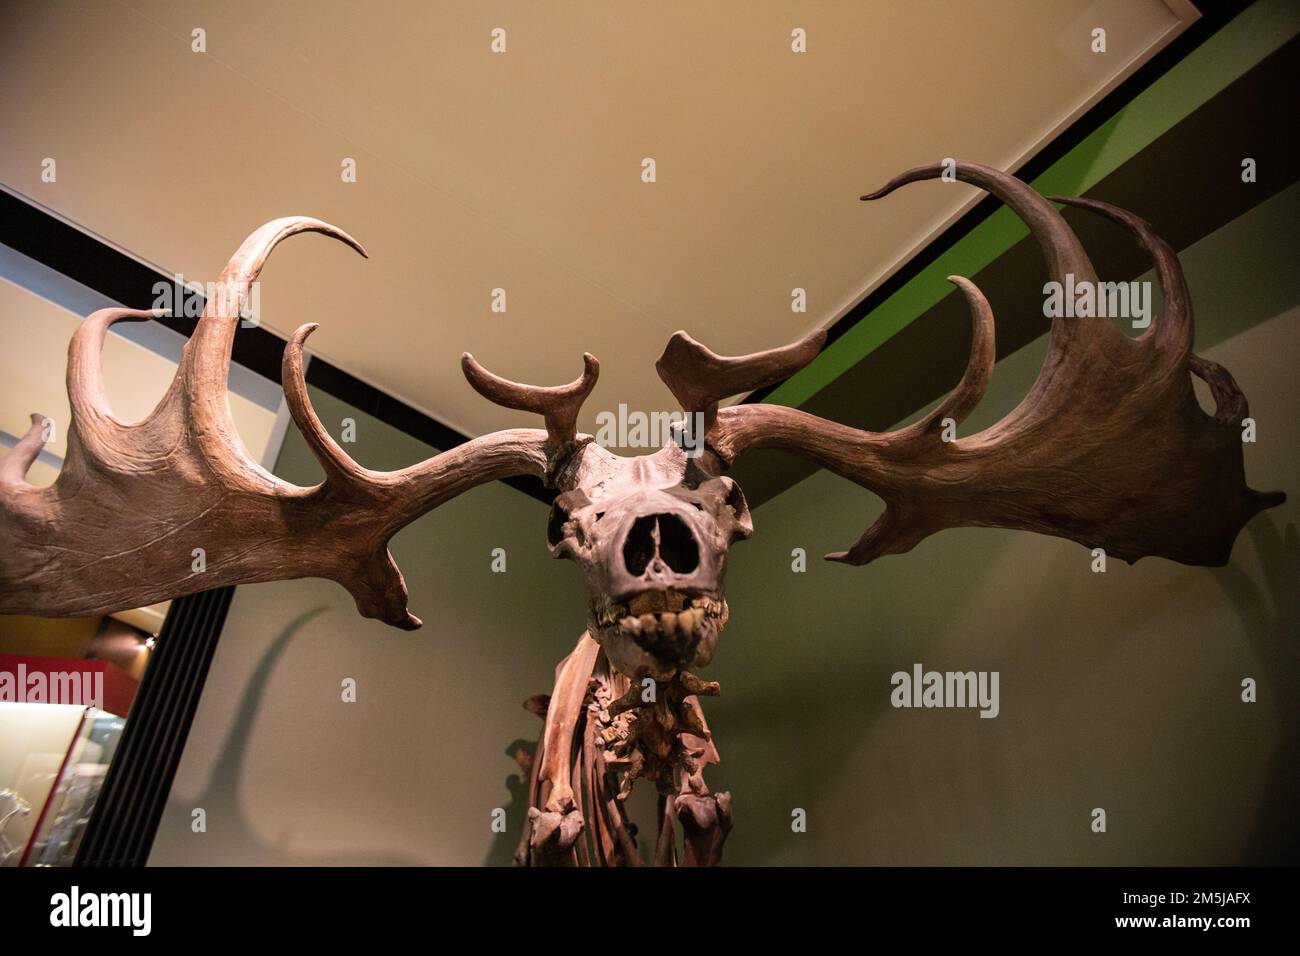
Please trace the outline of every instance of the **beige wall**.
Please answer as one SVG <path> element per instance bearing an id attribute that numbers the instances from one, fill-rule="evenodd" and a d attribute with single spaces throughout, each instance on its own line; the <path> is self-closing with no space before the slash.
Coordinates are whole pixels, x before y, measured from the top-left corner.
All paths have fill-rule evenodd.
<path id="1" fill-rule="evenodd" d="M 1284 256 L 1296 247 L 1300 190 L 1295 188 L 1183 254 L 1199 310 L 1198 349 L 1232 369 L 1247 392 L 1261 435 L 1246 457 L 1253 486 L 1288 490 L 1291 501 L 1251 523 L 1225 569 L 1188 568 L 1153 558 L 1093 575 L 1088 551 L 1066 541 L 996 530 L 956 529 L 862 570 L 821 563 L 816 556 L 852 542 L 878 508 L 869 493 L 821 472 L 758 510 L 755 538 L 737 547 L 730 577 L 733 619 L 708 676 L 723 682 L 723 697 L 707 705 L 723 759 L 711 780 L 734 792 L 736 825 L 726 850 L 729 863 L 1204 864 L 1277 859 L 1293 847 L 1299 733 L 1296 694 L 1297 448 L 1295 356 L 1300 345 L 1300 287 Z M 407 635 L 358 618 L 343 590 L 325 581 L 294 582 L 239 588 L 154 849 L 152 863 L 503 863 L 519 829 L 493 841 L 490 809 L 510 803 L 508 743 L 539 728 L 519 701 L 550 686 L 553 665 L 569 648 L 581 623 L 580 597 L 573 568 L 549 562 L 542 544 L 545 510 L 513 490 L 495 484 L 458 499 L 403 532 L 393 545 L 426 630 Z M 993 669 L 1001 673 L 1001 715 L 985 721 L 969 711 L 896 711 L 889 706 L 890 674 L 919 661 L 932 669 Z M 1036 374 L 1044 342 L 998 364 L 989 396 L 966 428 L 978 428 L 1014 407 Z M 389 468 L 426 453 L 410 440 L 358 415 L 359 459 Z M 304 480 L 313 467 L 295 434 L 278 470 Z M 500 545 L 509 552 L 508 574 L 489 573 L 489 550 Z M 359 703 L 339 703 L 339 681 L 357 678 Z M 208 810 L 208 832 L 192 834 L 189 813 L 198 805 Z M 1244 676 L 1259 681 L 1259 703 L 1239 701 Z M 807 574 L 789 571 L 793 547 L 809 550 Z M 347 410 L 315 396 L 331 428 Z M 791 833 L 791 809 L 808 810 L 808 833 Z M 1088 829 L 1094 807 L 1108 810 L 1108 833 Z"/>

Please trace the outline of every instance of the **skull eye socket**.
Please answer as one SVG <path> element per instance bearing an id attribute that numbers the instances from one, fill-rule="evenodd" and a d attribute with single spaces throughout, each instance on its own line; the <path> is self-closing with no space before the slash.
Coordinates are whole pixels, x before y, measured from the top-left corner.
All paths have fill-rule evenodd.
<path id="1" fill-rule="evenodd" d="M 563 527 L 570 519 L 569 511 L 557 504 L 552 507 L 548 521 L 547 534 L 548 545 L 555 547 L 563 540 L 564 534 Z"/>
<path id="2" fill-rule="evenodd" d="M 752 533 L 753 527 L 746 499 L 739 485 L 728 478 L 729 483 L 728 492 L 724 502 L 732 511 L 736 524 L 731 536 L 732 542 L 746 538 Z"/>
<path id="3" fill-rule="evenodd" d="M 734 482 L 731 482 L 725 501 L 738 518 L 748 511 L 747 501 L 739 485 Z"/>

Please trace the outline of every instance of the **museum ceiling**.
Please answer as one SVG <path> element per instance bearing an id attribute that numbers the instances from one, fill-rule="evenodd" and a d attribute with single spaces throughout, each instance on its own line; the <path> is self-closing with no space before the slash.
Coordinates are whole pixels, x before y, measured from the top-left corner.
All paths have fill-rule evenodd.
<path id="1" fill-rule="evenodd" d="M 307 320 L 322 324 L 311 347 L 333 365 L 468 435 L 533 421 L 484 401 L 463 382 L 457 363 L 463 350 L 514 380 L 559 384 L 577 375 L 583 350 L 602 358 L 602 379 L 579 424 L 587 431 L 603 409 L 673 407 L 652 366 L 672 331 L 683 327 L 721 353 L 767 348 L 838 322 L 981 197 L 968 187 L 931 184 L 868 207 L 856 199 L 900 169 L 950 155 L 1016 170 L 1190 26 L 1194 13 L 1182 3 L 1076 0 L 1008 6 L 1003 29 L 990 29 L 987 8 L 880 2 L 814 7 L 793 25 L 783 3 L 750 4 L 744 23 L 697 4 L 628 5 L 606 17 L 529 3 L 477 7 L 410 2 L 385 6 L 131 1 L 13 7 L 0 42 L 0 128 L 20 133 L 0 140 L 0 183 L 163 271 L 209 281 L 246 233 L 269 218 L 302 212 L 339 224 L 367 245 L 368 261 L 335 244 L 306 238 L 284 246 L 263 276 L 262 320 L 281 336 Z M 855 405 L 839 420 L 887 425 L 951 384 L 942 371 L 965 347 L 952 300 L 934 305 L 910 337 L 896 336 L 871 367 L 843 351 L 797 399 L 809 407 Z M 921 383 L 887 373 L 930 332 L 944 346 L 924 359 L 937 375 Z M 1089 32 L 1098 20 L 1107 24 L 1107 53 L 1089 52 Z M 36 153 L 59 161 L 57 182 L 42 182 Z M 1146 174 L 1120 170 L 1107 181 L 1122 193 Z M 806 29 L 809 54 L 791 54 L 790 30 Z M 1009 270 L 1026 251 L 1017 246 L 988 269 Z M 491 53 L 490 30 L 506 28 L 506 53 Z M 1030 333 L 1002 324 L 1005 349 Z M 998 274 L 975 275 L 998 303 Z M 807 311 L 791 311 L 794 288 L 806 289 Z M 193 29 L 205 30 L 206 53 L 191 52 Z M 506 290 L 506 312 L 492 312 L 493 289 Z M 1109 199 L 1148 211 L 1149 204 L 1119 193 Z M 342 164 L 356 162 L 356 182 L 343 182 Z M 750 493 L 760 500 L 794 474 Z M 655 182 L 642 181 L 646 158 L 654 159 Z M 863 36 L 881 43 L 863 57 Z"/>

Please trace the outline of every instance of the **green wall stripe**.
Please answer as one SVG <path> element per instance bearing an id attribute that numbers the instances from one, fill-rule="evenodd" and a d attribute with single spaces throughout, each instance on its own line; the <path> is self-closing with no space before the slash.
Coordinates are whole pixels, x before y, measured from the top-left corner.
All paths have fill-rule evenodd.
<path id="1" fill-rule="evenodd" d="M 1300 32 L 1300 5 L 1290 0 L 1261 0 L 1233 19 L 1032 182 L 1041 193 L 1081 195 Z M 831 344 L 816 360 L 765 397 L 766 402 L 798 407 L 954 290 L 945 277 L 952 274 L 974 275 L 1029 233 L 1017 217 L 1004 207 L 999 209 Z"/>

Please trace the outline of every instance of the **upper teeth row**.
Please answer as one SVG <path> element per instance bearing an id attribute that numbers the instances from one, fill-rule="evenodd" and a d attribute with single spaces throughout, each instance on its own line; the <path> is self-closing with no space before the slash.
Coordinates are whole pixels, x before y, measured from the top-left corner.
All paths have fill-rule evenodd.
<path id="1" fill-rule="evenodd" d="M 656 617 L 665 618 L 671 615 L 678 617 L 688 614 L 692 615 L 692 622 L 706 616 L 711 618 L 722 617 L 725 607 L 725 603 L 706 596 L 690 598 L 688 608 L 680 612 L 663 611 L 638 615 L 630 615 L 628 606 L 624 604 L 614 604 L 601 609 L 597 614 L 597 623 L 601 626 L 610 626 L 618 622 L 623 625 L 628 620 L 644 620 L 648 618 L 653 621 Z"/>
<path id="2" fill-rule="evenodd" d="M 627 616 L 618 621 L 619 625 L 624 631 L 634 634 L 645 635 L 661 634 L 667 637 L 681 636 L 686 637 L 693 636 L 698 625 L 706 617 L 706 609 L 702 607 L 694 607 L 676 613 L 669 611 L 656 614 L 643 614 L 638 617 Z"/>

